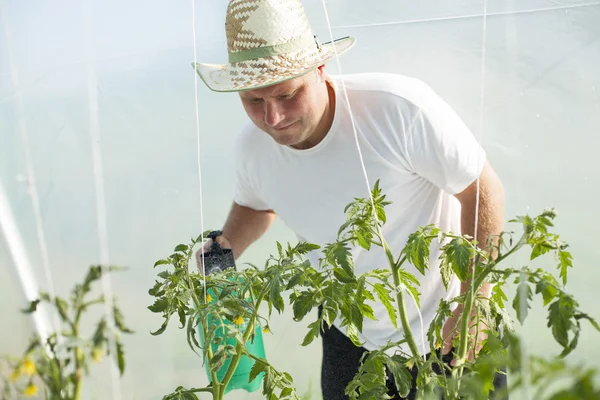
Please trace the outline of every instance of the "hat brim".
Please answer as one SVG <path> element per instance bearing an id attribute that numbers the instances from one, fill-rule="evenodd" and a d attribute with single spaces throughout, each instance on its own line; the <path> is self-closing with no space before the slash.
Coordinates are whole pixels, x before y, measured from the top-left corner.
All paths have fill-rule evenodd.
<path id="1" fill-rule="evenodd" d="M 192 66 L 209 89 L 218 92 L 236 92 L 261 88 L 280 83 L 304 75 L 322 65 L 343 54 L 352 48 L 356 41 L 351 36 L 320 45 L 318 52 L 307 57 L 299 57 L 299 60 L 295 59 L 295 53 L 269 57 L 259 60 L 251 60 L 235 64 L 218 64 L 192 63 Z"/>

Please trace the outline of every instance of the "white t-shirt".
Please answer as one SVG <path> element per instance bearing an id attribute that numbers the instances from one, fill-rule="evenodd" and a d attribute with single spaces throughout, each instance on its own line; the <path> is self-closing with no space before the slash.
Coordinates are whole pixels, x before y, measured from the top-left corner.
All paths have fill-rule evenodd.
<path id="1" fill-rule="evenodd" d="M 358 141 L 371 188 L 378 178 L 383 192 L 392 203 L 386 207 L 387 222 L 381 230 L 395 257 L 399 254 L 409 237 L 418 227 L 433 224 L 445 231 L 460 232 L 460 203 L 453 195 L 466 189 L 479 176 L 485 161 L 485 153 L 461 119 L 430 87 L 416 79 L 392 74 L 371 73 L 332 77 L 337 100 L 334 121 L 326 137 L 312 149 L 300 150 L 278 144 L 267 134 L 251 123 L 242 132 L 236 145 L 237 177 L 234 199 L 237 204 L 259 210 L 272 209 L 300 239 L 323 246 L 336 240 L 338 229 L 347 220 L 343 208 L 356 197 L 369 197 L 369 189 L 365 180 L 352 124 L 350 110 L 354 120 Z M 460 294 L 460 281 L 455 277 L 446 291 L 439 270 L 439 248 L 435 245 L 431 251 L 430 268 L 423 277 L 413 266 L 406 263 L 404 267 L 420 281 L 422 325 L 414 302 L 406 295 L 408 319 L 420 351 L 427 351 L 426 332 L 437 311 L 440 299 L 449 299 Z M 404 337 L 398 320 L 399 331 L 394 328 L 383 305 L 371 302 L 377 321 L 365 319 L 360 337 L 368 351 Z M 375 268 L 389 268 L 384 251 L 375 245 L 369 252 L 359 247 L 352 251 L 356 275 Z M 321 253 L 317 252 L 309 257 L 316 268 Z M 350 109 L 343 94 L 342 79 L 346 88 Z"/>

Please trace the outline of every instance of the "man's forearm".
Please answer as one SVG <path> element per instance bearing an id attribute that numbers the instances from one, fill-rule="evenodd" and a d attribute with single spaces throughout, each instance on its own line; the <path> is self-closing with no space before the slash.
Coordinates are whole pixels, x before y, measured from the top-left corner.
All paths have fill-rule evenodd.
<path id="1" fill-rule="evenodd" d="M 461 218 L 461 225 L 467 229 L 462 229 L 462 233 L 474 237 L 478 244 L 478 247 L 485 251 L 489 250 L 489 240 L 493 238 L 494 245 L 497 245 L 497 235 L 503 230 L 503 219 L 499 217 L 498 212 L 486 202 L 479 202 L 479 216 L 475 222 L 475 204 L 472 211 L 463 211 Z M 492 288 L 490 284 L 484 283 L 480 290 L 480 294 L 489 298 Z M 468 289 L 471 281 L 471 276 L 472 268 L 469 271 L 469 279 L 461 284 L 461 293 L 465 293 Z M 497 252 L 495 250 L 490 256 L 495 257 Z M 475 234 L 475 224 L 477 224 L 477 231 Z"/>
<path id="2" fill-rule="evenodd" d="M 477 193 L 477 183 L 473 184 L 464 192 L 460 195 L 459 199 L 461 202 L 461 227 L 462 233 L 474 237 L 477 242 L 478 247 L 486 251 L 489 249 L 489 240 L 492 239 L 495 246 L 497 245 L 498 235 L 504 230 L 504 191 L 501 182 L 490 166 L 486 165 L 480 177 L 479 188 L 479 193 Z M 491 291 L 491 285 L 485 283 L 479 293 L 489 298 Z M 461 294 L 468 290 L 470 279 L 466 282 L 463 282 L 461 286 Z M 489 256 L 496 257 L 495 247 L 493 253 Z M 475 233 L 475 226 L 478 227 Z"/>
<path id="3" fill-rule="evenodd" d="M 222 234 L 230 243 L 236 260 L 247 248 L 264 234 L 272 224 L 276 218 L 276 213 L 270 210 L 266 211 L 259 211 L 233 203 L 227 219 L 222 229 Z"/>

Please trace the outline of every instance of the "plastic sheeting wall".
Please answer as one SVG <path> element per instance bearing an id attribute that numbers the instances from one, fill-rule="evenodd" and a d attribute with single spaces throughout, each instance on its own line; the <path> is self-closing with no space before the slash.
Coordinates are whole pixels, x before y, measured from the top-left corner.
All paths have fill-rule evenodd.
<path id="1" fill-rule="evenodd" d="M 200 232 L 200 215 L 193 61 L 192 2 L 138 1 L 5 1 L 1 2 L 0 57 L 0 177 L 39 287 L 47 288 L 28 177 L 28 159 L 33 170 L 47 247 L 48 263 L 56 292 L 65 295 L 91 264 L 101 263 L 103 234 L 98 228 L 96 178 L 101 177 L 104 187 L 107 247 L 110 263 L 127 266 L 129 270 L 112 276 L 112 288 L 135 335 L 125 338 L 127 371 L 120 388 L 124 399 L 157 399 L 180 385 L 197 387 L 207 381 L 199 358 L 188 349 L 183 332 L 172 328 L 157 338 L 148 333 L 160 326 L 161 318 L 145 309 L 153 301 L 147 293 L 154 280 L 153 262 L 169 253 L 175 245 Z M 335 37 L 353 35 L 359 40 L 355 48 L 340 59 L 343 72 L 384 71 L 414 76 L 426 81 L 455 108 L 482 142 L 508 193 L 506 218 L 552 206 L 559 211 L 557 230 L 569 244 L 576 263 L 568 287 L 595 318 L 600 317 L 594 306 L 600 272 L 596 265 L 600 255 L 595 240 L 600 236 L 598 203 L 600 126 L 600 4 L 577 1 L 385 1 L 333 0 L 326 2 Z M 236 95 L 212 93 L 198 81 L 198 101 L 204 228 L 218 228 L 229 209 L 233 181 L 232 142 L 245 117 Z M 268 359 L 294 376 L 300 392 L 319 396 L 320 343 L 313 343 L 307 350 L 300 346 L 306 323 L 296 324 L 288 314 L 276 318 L 266 343 Z M 19 313 L 26 301 L 5 239 L 0 250 L 0 354 L 21 354 L 33 329 L 30 318 Z M 213 0 L 195 3 L 196 48 L 199 61 L 220 62 L 226 59 L 223 25 L 226 1 Z M 545 314 L 533 312 L 523 332 L 529 352 L 548 355 L 558 350 L 546 328 Z M 278 221 L 273 229 L 244 255 L 243 260 L 260 264 L 275 248 L 275 240 L 292 241 L 294 236 Z M 94 378 L 86 387 L 86 398 L 112 398 L 108 363 L 93 367 Z M 573 361 L 584 360 L 591 366 L 600 366 L 600 351 L 591 329 L 585 329 Z M 330 40 L 322 1 L 306 0 L 305 5 L 314 29 L 323 42 Z M 101 151 L 102 175 L 94 174 L 93 151 Z M 260 398 L 258 394 L 237 393 L 230 398 Z M 337 62 L 329 65 L 329 73 L 339 73 Z M 23 134 L 29 138 L 29 153 L 22 142 Z M 93 146 L 93 133 L 99 136 L 98 148 Z"/>

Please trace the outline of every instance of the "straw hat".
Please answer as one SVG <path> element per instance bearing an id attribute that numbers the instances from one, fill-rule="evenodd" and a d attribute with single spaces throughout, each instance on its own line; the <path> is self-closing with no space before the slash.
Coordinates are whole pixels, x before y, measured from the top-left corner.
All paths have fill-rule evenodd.
<path id="1" fill-rule="evenodd" d="M 320 44 L 312 31 L 300 0 L 230 0 L 226 16 L 226 32 L 229 60 L 228 64 L 191 63 L 198 74 L 210 89 L 219 92 L 241 91 L 268 86 L 303 75 L 350 49 L 356 41 L 349 37 L 338 39 L 332 43 Z"/>

